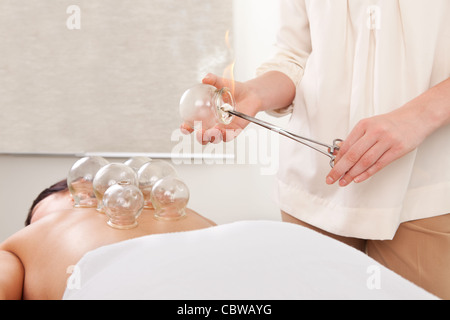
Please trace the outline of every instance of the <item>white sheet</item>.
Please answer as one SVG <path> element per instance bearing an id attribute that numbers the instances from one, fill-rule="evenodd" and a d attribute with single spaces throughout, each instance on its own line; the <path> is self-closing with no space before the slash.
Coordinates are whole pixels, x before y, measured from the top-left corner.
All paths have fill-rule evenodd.
<path id="1" fill-rule="evenodd" d="M 273 221 L 241 221 L 201 230 L 168 234 L 152 235 L 103 247 L 88 253 L 80 260 L 69 280 L 64 299 L 268 299 L 274 300 L 283 299 L 434 299 L 435 297 L 380 265 L 364 254 L 344 244 L 297 225 Z"/>

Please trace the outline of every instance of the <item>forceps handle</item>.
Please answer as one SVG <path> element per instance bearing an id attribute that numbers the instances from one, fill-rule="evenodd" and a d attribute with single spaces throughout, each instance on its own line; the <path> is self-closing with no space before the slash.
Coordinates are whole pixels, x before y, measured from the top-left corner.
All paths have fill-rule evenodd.
<path id="1" fill-rule="evenodd" d="M 311 148 L 329 157 L 330 157 L 330 166 L 333 167 L 335 158 L 334 152 L 339 150 L 339 146 L 335 143 L 343 141 L 339 139 L 334 140 L 333 145 L 330 145 L 320 142 L 304 137 L 295 134 L 274 125 L 259 119 L 255 118 L 234 110 L 227 110 L 227 112 L 236 116 L 275 132 L 287 137 L 293 140 Z M 328 148 L 330 152 L 326 152 L 306 142 L 308 142 Z"/>

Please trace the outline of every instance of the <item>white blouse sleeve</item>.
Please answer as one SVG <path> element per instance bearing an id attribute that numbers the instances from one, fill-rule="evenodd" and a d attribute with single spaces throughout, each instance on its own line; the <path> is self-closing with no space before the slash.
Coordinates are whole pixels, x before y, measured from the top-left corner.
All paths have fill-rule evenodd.
<path id="1" fill-rule="evenodd" d="M 297 87 L 302 78 L 307 59 L 311 51 L 311 41 L 309 23 L 304 0 L 280 0 L 280 27 L 277 35 L 276 54 L 269 60 L 260 66 L 256 71 L 257 76 L 269 71 L 280 71 L 287 75 L 294 83 Z M 292 105 L 288 107 L 268 112 L 272 115 L 279 116 L 283 115 L 292 111 Z"/>

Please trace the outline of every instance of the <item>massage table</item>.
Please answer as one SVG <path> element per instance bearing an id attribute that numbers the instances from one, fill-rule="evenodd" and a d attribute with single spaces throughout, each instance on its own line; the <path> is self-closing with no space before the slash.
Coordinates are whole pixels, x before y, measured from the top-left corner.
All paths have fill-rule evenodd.
<path id="1" fill-rule="evenodd" d="M 345 299 L 436 299 L 436 297 L 384 267 L 363 253 L 340 242 L 298 225 L 275 221 L 240 221 L 194 231 L 150 235 L 102 247 L 87 253 L 73 269 L 63 299 L 69 300 L 108 299 L 220 300 L 225 299 L 244 300 Z"/>

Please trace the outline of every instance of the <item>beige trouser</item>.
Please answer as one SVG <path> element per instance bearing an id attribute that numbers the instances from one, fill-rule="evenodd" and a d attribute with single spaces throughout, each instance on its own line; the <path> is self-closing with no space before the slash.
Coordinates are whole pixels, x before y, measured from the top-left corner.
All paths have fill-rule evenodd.
<path id="1" fill-rule="evenodd" d="M 399 227 L 393 240 L 368 240 L 338 236 L 319 229 L 303 222 L 283 212 L 282 213 L 282 220 L 288 222 L 296 223 L 304 226 L 343 242 L 364 252 L 377 261 L 398 274 L 442 299 L 450 300 L 450 214 L 402 223 Z"/>

